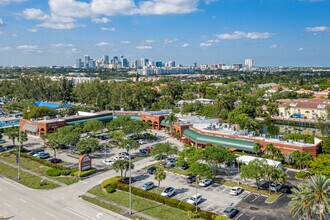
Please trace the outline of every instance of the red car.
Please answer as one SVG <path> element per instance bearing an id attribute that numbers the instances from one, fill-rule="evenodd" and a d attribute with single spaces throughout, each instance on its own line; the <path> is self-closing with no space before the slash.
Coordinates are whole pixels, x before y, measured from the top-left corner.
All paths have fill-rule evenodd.
<path id="1" fill-rule="evenodd" d="M 149 146 L 145 148 L 146 150 L 151 151 L 151 150 L 153 147 L 154 146 Z"/>

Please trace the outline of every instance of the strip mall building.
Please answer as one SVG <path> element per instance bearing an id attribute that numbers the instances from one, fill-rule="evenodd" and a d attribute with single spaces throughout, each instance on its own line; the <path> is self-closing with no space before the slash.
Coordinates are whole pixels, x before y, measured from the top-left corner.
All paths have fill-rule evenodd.
<path id="1" fill-rule="evenodd" d="M 172 124 L 171 129 L 182 142 L 195 146 L 199 148 L 204 148 L 210 145 L 219 145 L 227 147 L 233 151 L 253 152 L 253 147 L 257 141 L 265 148 L 268 144 L 272 144 L 281 150 L 281 152 L 287 155 L 297 150 L 299 151 L 303 151 L 312 155 L 315 157 L 320 151 L 321 140 L 315 138 L 314 144 L 299 142 L 288 141 L 279 139 L 270 139 L 258 136 L 252 136 L 236 129 L 234 125 L 225 124 L 217 119 L 206 119 L 202 117 L 188 117 L 181 116 L 178 121 Z M 153 129 L 161 130 L 171 125 L 165 119 L 170 112 L 169 110 L 151 112 L 119 111 L 106 111 L 94 113 L 79 112 L 79 115 L 64 117 L 58 117 L 55 119 L 32 120 L 20 119 L 20 130 L 35 136 L 45 135 L 52 132 L 61 127 L 79 124 L 83 124 L 88 121 L 95 120 L 103 122 L 108 122 L 121 116 L 128 115 L 134 120 L 140 120 L 151 123 Z"/>

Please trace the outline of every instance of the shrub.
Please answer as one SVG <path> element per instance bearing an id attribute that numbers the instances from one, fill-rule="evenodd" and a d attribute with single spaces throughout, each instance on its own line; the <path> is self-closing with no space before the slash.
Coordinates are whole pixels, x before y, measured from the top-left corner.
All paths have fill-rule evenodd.
<path id="1" fill-rule="evenodd" d="M 40 186 L 44 186 L 48 184 L 47 183 L 43 178 L 39 183 Z"/>
<path id="2" fill-rule="evenodd" d="M 61 173 L 61 175 L 66 176 L 70 175 L 71 174 L 71 170 L 62 170 Z"/>
<path id="3" fill-rule="evenodd" d="M 112 193 L 116 191 L 116 187 L 115 184 L 111 184 L 107 186 L 106 185 L 106 189 L 105 187 L 107 193 Z"/>
<path id="4" fill-rule="evenodd" d="M 75 172 L 74 171 L 74 176 L 85 177 L 90 175 L 96 172 L 96 168 L 91 168 L 88 170 L 82 171 L 80 172 L 79 170 Z"/>
<path id="5" fill-rule="evenodd" d="M 304 179 L 308 177 L 309 175 L 309 173 L 303 172 L 299 172 L 297 173 L 296 173 L 295 177 L 299 179 Z"/>
<path id="6" fill-rule="evenodd" d="M 231 219 L 225 216 L 219 215 L 214 215 L 213 218 L 213 220 L 229 220 Z"/>
<path id="7" fill-rule="evenodd" d="M 46 173 L 47 176 L 60 176 L 61 175 L 61 171 L 57 169 L 53 168 L 51 168 L 47 170 Z"/>
<path id="8" fill-rule="evenodd" d="M 200 217 L 200 213 L 198 212 L 193 211 L 189 211 L 187 212 L 189 219 L 201 218 Z"/>
<path id="9" fill-rule="evenodd" d="M 105 180 L 101 183 L 102 188 L 104 188 L 109 185 L 112 184 L 118 185 L 117 184 L 117 183 L 121 178 L 117 176 L 118 177 L 115 177 Z"/>
<path id="10" fill-rule="evenodd" d="M 75 173 L 80 170 L 77 168 L 73 168 L 72 170 L 71 168 L 70 174 L 71 176 L 75 176 Z"/>
<path id="11" fill-rule="evenodd" d="M 4 152 L 0 155 L 3 157 L 10 157 L 12 155 L 8 152 Z"/>

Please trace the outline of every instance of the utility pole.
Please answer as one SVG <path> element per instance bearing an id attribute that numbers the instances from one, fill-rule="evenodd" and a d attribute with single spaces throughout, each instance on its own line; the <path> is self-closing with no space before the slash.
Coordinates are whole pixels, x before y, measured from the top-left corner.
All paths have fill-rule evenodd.
<path id="1" fill-rule="evenodd" d="M 19 147 L 17 159 L 17 164 L 18 164 L 17 168 L 18 172 L 17 178 L 19 181 L 20 177 L 20 159 L 21 145 L 21 132 L 19 127 L 19 138 L 18 136 Z"/>
<path id="2" fill-rule="evenodd" d="M 197 193 L 198 185 L 199 175 L 197 175 L 196 178 L 196 188 L 195 199 L 196 213 L 198 212 L 198 208 L 197 197 Z"/>

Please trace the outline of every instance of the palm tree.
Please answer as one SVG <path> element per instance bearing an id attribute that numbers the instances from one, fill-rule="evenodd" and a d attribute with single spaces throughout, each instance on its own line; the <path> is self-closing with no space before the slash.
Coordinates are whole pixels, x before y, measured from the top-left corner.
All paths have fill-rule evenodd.
<path id="1" fill-rule="evenodd" d="M 54 157 L 53 155 L 55 163 L 56 163 L 57 159 L 56 161 L 57 155 L 56 157 L 57 149 L 59 149 L 59 143 L 58 141 L 53 139 L 49 139 L 49 143 L 48 147 L 54 151 Z"/>
<path id="2" fill-rule="evenodd" d="M 169 122 L 170 129 L 171 133 L 171 136 L 173 136 L 173 132 L 172 127 L 173 122 L 177 121 L 177 118 L 174 113 L 171 112 L 170 114 L 166 116 L 165 120 Z"/>
<path id="3" fill-rule="evenodd" d="M 22 146 L 24 145 L 22 144 L 28 140 L 27 134 L 25 132 L 21 132 L 20 137 L 18 137 L 18 140 L 21 146 Z"/>
<path id="4" fill-rule="evenodd" d="M 291 214 L 300 218 L 306 216 L 309 220 L 313 215 L 318 216 L 318 220 L 324 220 L 330 212 L 330 179 L 327 179 L 324 175 L 317 175 L 310 177 L 307 182 L 299 185 L 297 189 L 292 189 L 292 195 L 290 195 L 291 201 L 289 204 Z"/>
<path id="5" fill-rule="evenodd" d="M 120 175 L 122 179 L 123 176 L 123 171 L 125 170 L 126 166 L 126 161 L 124 160 L 118 160 L 114 162 L 113 166 L 112 166 L 115 171 L 118 172 L 120 171 Z"/>
<path id="6" fill-rule="evenodd" d="M 258 142 L 256 142 L 253 147 L 253 150 L 252 148 L 253 154 L 254 152 L 256 156 L 259 156 L 261 152 L 261 150 L 263 146 Z"/>
<path id="7" fill-rule="evenodd" d="M 274 169 L 272 175 L 271 173 L 271 178 L 274 183 L 276 184 L 280 183 L 285 184 L 285 183 L 287 179 L 288 175 L 284 170 L 280 169 Z M 277 190 L 275 186 L 275 193 L 277 193 Z"/>
<path id="8" fill-rule="evenodd" d="M 266 154 L 273 156 L 275 150 L 275 146 L 272 144 L 267 144 L 265 151 L 268 153 Z"/>
<path id="9" fill-rule="evenodd" d="M 8 138 L 12 140 L 13 144 L 14 147 L 15 145 L 15 139 L 17 139 L 19 135 L 19 133 L 17 129 L 18 128 L 13 127 L 12 128 L 8 128 L 5 132 L 5 135 L 9 137 Z"/>
<path id="10" fill-rule="evenodd" d="M 158 189 L 160 186 L 160 182 L 164 180 L 165 178 L 166 180 L 166 172 L 162 169 L 158 168 L 155 170 L 154 177 L 156 181 L 157 179 L 158 183 Z"/>

